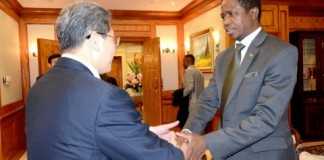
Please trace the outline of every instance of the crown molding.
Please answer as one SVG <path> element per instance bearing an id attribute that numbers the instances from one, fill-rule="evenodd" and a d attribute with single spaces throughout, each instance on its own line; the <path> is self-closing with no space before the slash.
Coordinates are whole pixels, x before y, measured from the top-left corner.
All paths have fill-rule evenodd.
<path id="1" fill-rule="evenodd" d="M 1 9 L 6 13 L 13 18 L 18 22 L 20 17 L 20 11 L 22 8 L 22 6 L 15 0 L 1 0 L 0 3 L 0 9 Z"/>
<path id="2" fill-rule="evenodd" d="M 6 6 L 10 8 L 18 15 L 20 15 L 20 12 L 23 8 L 20 3 L 16 0 L 1 0 L 2 3 L 6 5 Z"/>
<path id="3" fill-rule="evenodd" d="M 158 11 L 144 11 L 126 10 L 111 10 L 113 18 L 116 19 L 152 19 L 171 20 L 176 20 L 180 18 L 181 16 L 179 13 L 179 12 Z"/>
<path id="4" fill-rule="evenodd" d="M 220 5 L 221 4 L 221 0 L 195 0 L 190 3 L 180 11 L 181 19 L 181 20 L 185 22 L 190 20 L 212 9 Z"/>
<path id="5" fill-rule="evenodd" d="M 194 0 L 181 10 L 176 12 L 164 11 L 155 11 L 121 10 L 111 10 L 113 18 L 116 19 L 125 19 L 154 20 L 158 19 L 159 20 L 177 20 L 188 19 L 192 18 L 196 15 L 201 14 L 219 5 L 221 0 Z M 49 16 L 54 17 L 59 15 L 60 9 L 61 8 L 27 8 L 21 7 L 18 12 L 21 17 L 26 19 L 31 18 L 37 16 Z M 17 0 L 7 0 L 10 1 L 14 1 L 20 5 L 21 6 Z"/>

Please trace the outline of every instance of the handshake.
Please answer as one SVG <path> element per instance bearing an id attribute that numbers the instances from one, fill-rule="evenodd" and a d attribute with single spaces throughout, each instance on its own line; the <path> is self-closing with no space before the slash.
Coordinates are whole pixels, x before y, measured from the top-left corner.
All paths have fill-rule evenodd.
<path id="1" fill-rule="evenodd" d="M 207 147 L 205 143 L 205 139 L 200 135 L 199 135 L 192 133 L 188 130 L 184 130 L 180 132 L 175 132 L 171 130 L 173 128 L 177 126 L 179 122 L 177 121 L 172 123 L 151 127 L 150 126 L 150 131 L 154 133 L 160 137 L 160 138 L 165 140 L 172 144 L 183 152 L 183 154 L 186 160 L 201 160 L 204 154 L 207 149 Z"/>

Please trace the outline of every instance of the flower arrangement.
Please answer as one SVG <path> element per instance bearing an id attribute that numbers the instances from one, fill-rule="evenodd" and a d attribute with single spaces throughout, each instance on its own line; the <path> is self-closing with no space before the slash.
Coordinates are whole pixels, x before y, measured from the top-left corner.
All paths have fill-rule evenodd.
<path id="1" fill-rule="evenodd" d="M 129 67 L 131 71 L 132 72 L 127 74 L 125 89 L 127 90 L 130 89 L 137 93 L 141 93 L 142 91 L 142 76 L 141 69 L 140 65 L 134 62 L 130 62 L 132 63 L 128 63 L 128 67 Z"/>

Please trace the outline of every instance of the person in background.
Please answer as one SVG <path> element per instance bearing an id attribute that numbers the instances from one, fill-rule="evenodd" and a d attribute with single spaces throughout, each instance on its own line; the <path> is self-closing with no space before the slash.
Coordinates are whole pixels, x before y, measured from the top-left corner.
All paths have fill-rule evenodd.
<path id="1" fill-rule="evenodd" d="M 183 88 L 181 88 L 176 90 L 175 90 L 172 95 L 172 105 L 178 107 L 179 107 L 177 114 L 177 119 L 179 122 L 179 127 L 182 129 L 186 122 L 189 114 L 189 109 L 188 111 L 189 103 L 189 96 L 183 96 Z"/>
<path id="2" fill-rule="evenodd" d="M 28 159 L 33 160 L 144 160 L 180 160 L 189 158 L 191 150 L 187 142 L 181 146 L 177 146 L 174 140 L 174 132 L 169 130 L 176 126 L 178 122 L 152 127 L 144 124 L 132 101 L 126 92 L 113 85 L 108 84 L 100 79 L 99 73 L 104 73 L 111 70 L 112 61 L 118 43 L 115 38 L 114 32 L 111 26 L 111 13 L 98 5 L 90 2 L 81 2 L 65 7 L 60 13 L 55 25 L 55 31 L 62 52 L 62 56 L 54 67 L 31 88 L 27 99 L 26 110 L 26 118 Z"/>
<path id="3" fill-rule="evenodd" d="M 221 15 L 225 30 L 229 35 L 235 39 L 235 44 L 219 54 L 215 61 L 215 67 L 212 78 L 208 86 L 203 92 L 199 98 L 196 112 L 190 115 L 184 127 L 183 131 L 191 141 L 194 147 L 192 155 L 193 159 L 196 159 L 202 155 L 207 148 L 212 152 L 213 160 L 295 160 L 296 156 L 288 122 L 288 107 L 296 82 L 298 55 L 296 47 L 284 42 L 262 30 L 260 25 L 261 5 L 261 0 L 223 0 L 221 4 Z M 217 110 L 221 111 L 221 118 L 220 129 L 204 135 L 199 135 L 204 129 L 209 121 L 214 117 Z"/>
<path id="4" fill-rule="evenodd" d="M 203 75 L 200 70 L 195 67 L 195 57 L 191 54 L 187 54 L 184 58 L 184 69 L 185 67 L 184 79 L 183 88 L 184 86 L 183 93 L 183 97 L 189 96 L 189 114 L 193 113 L 196 108 L 195 107 L 198 99 L 200 95 L 204 88 L 204 79 Z"/>

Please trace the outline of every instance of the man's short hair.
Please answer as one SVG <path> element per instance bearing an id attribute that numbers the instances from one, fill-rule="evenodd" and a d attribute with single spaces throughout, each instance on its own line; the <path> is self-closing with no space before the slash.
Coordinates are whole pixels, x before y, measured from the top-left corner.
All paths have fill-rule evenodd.
<path id="1" fill-rule="evenodd" d="M 53 59 L 59 58 L 62 56 L 59 54 L 53 54 L 49 56 L 48 59 L 47 59 L 49 64 L 51 64 Z"/>
<path id="2" fill-rule="evenodd" d="M 189 54 L 185 55 L 185 58 L 190 60 L 191 64 L 195 64 L 195 58 L 192 54 Z"/>
<path id="3" fill-rule="evenodd" d="M 60 14 L 56 22 L 55 29 L 56 35 L 60 44 L 61 51 L 68 49 L 72 49 L 78 47 L 86 38 L 90 33 L 92 31 L 98 32 L 102 35 L 106 35 L 110 31 L 111 25 L 111 13 L 98 5 L 94 3 L 88 2 L 78 2 L 80 3 L 75 3 L 61 10 Z"/>
<path id="4" fill-rule="evenodd" d="M 247 11 L 248 11 L 253 8 L 255 8 L 259 9 L 258 18 L 259 22 L 261 18 L 261 0 L 238 0 L 238 1 L 243 8 Z"/>

